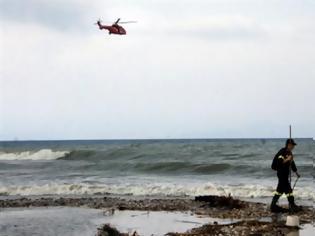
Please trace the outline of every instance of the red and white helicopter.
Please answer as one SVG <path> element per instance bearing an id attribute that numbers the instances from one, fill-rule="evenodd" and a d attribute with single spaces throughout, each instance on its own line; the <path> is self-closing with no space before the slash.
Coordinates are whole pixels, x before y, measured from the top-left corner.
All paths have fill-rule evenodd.
<path id="1" fill-rule="evenodd" d="M 103 25 L 101 24 L 101 20 L 99 20 L 94 24 L 97 24 L 100 30 L 102 30 L 104 29 L 109 31 L 109 34 L 126 35 L 126 30 L 121 26 L 118 24 L 135 23 L 137 22 L 135 21 L 130 21 L 120 22 L 120 18 L 119 18 L 111 25 Z"/>

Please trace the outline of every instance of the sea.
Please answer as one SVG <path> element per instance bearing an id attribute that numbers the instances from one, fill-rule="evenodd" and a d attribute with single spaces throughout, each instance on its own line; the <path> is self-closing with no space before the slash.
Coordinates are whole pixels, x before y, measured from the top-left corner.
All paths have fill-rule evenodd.
<path id="1" fill-rule="evenodd" d="M 77 196 L 96 195 L 105 195 L 160 197 L 193 197 L 199 195 L 215 195 L 226 196 L 230 195 L 237 198 L 259 200 L 270 199 L 277 184 L 276 172 L 271 169 L 271 162 L 278 150 L 284 146 L 285 139 L 162 139 L 158 140 L 90 140 L 22 141 L 0 141 L 0 198 L 7 198 L 21 196 L 60 196 L 73 195 Z M 314 165 L 315 143 L 313 139 L 295 139 L 298 144 L 294 150 L 294 159 L 301 177 L 296 183 L 294 193 L 297 199 L 310 203 L 315 201 L 314 178 Z M 292 186 L 296 180 L 296 176 L 292 175 Z"/>

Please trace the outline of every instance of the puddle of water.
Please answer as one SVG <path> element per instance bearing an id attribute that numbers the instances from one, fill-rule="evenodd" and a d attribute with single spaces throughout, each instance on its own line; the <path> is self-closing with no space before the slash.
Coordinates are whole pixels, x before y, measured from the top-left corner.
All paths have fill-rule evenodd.
<path id="1" fill-rule="evenodd" d="M 163 235 L 169 232 L 184 232 L 195 227 L 199 227 L 204 224 L 216 222 L 221 223 L 229 223 L 232 221 L 194 215 L 189 212 L 169 212 L 161 211 L 157 212 L 135 211 L 115 211 L 113 215 L 103 210 L 86 208 L 64 207 L 40 207 L 38 208 L 6 208 L 0 210 L 0 235 L 8 235 L 12 236 L 25 235 L 43 235 L 48 236 L 52 235 L 77 236 L 82 236 L 95 235 L 98 227 L 106 223 L 116 227 L 120 232 L 134 232 L 135 230 L 141 235 Z"/>
<path id="2" fill-rule="evenodd" d="M 44 235 L 51 236 L 55 235 L 76 236 L 96 235 L 98 225 L 94 222 L 99 219 L 104 218 L 102 210 L 80 208 L 60 207 L 52 207 L 50 208 L 14 208 L 0 209 L 0 235 L 8 235 L 12 236 L 29 235 L 39 236 Z"/>
<path id="3" fill-rule="evenodd" d="M 156 212 L 150 211 L 151 212 L 139 211 L 115 211 L 115 214 L 110 214 L 105 218 L 105 222 L 111 225 L 116 227 L 119 231 L 124 232 L 132 233 L 136 230 L 139 235 L 163 235 L 169 232 L 184 232 L 190 229 L 201 226 L 207 223 L 212 223 L 215 221 L 219 224 L 227 223 L 231 223 L 231 220 L 227 219 L 224 220 L 215 218 L 203 217 L 192 214 L 189 212 L 184 213 L 182 212 L 170 212 L 160 211 Z"/>
<path id="4" fill-rule="evenodd" d="M 303 228 L 299 230 L 299 232 L 298 236 L 314 236 L 315 234 L 315 225 L 313 224 L 308 224 L 301 227 Z"/>
<path id="5" fill-rule="evenodd" d="M 115 211 L 112 215 L 112 212 L 98 209 L 67 207 L 49 207 L 47 208 L 42 207 L 38 208 L 5 208 L 0 209 L 0 235 L 20 236 L 21 235 L 53 236 L 57 235 L 70 236 L 84 236 L 95 235 L 98 227 L 106 223 L 116 227 L 119 231 L 132 233 L 136 230 L 141 235 L 163 235 L 169 232 L 184 232 L 195 227 L 199 227 L 204 224 L 217 222 L 219 224 L 226 224 L 236 222 L 236 220 L 226 219 L 219 219 L 195 215 L 190 212 L 170 212 L 160 211 L 156 212 L 136 211 Z M 288 236 L 313 236 L 315 231 L 314 225 L 304 225 L 300 231 L 292 231 Z M 267 217 L 262 221 L 270 221 L 271 219 Z"/>

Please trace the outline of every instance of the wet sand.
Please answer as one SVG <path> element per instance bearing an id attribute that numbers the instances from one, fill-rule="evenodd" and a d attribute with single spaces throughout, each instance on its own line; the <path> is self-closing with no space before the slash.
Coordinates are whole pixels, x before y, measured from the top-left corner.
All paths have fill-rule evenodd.
<path id="1" fill-rule="evenodd" d="M 191 198 L 148 198 L 99 196 L 82 198 L 74 197 L 61 197 L 57 198 L 51 197 L 5 199 L 0 200 L 1 213 L 8 212 L 7 208 L 26 209 L 40 208 L 45 209 L 53 207 L 62 207 L 66 209 L 70 208 L 100 209 L 103 215 L 99 221 L 93 227 L 98 225 L 98 235 L 105 235 L 106 228 L 102 227 L 103 224 L 109 224 L 124 233 L 130 233 L 138 230 L 141 234 L 142 227 L 165 218 L 165 222 L 172 222 L 171 225 L 180 225 L 182 218 L 188 215 L 193 215 L 192 219 L 187 220 L 185 224 L 188 228 L 171 229 L 170 235 L 277 235 L 286 235 L 290 233 L 297 235 L 306 235 L 315 228 L 310 227 L 314 219 L 314 210 L 310 207 L 305 207 L 303 211 L 295 214 L 299 216 L 301 225 L 308 229 L 298 231 L 285 226 L 285 219 L 288 214 L 274 214 L 269 211 L 268 204 L 242 201 L 236 199 L 220 197 L 201 198 L 196 200 Z M 196 220 L 195 215 L 199 215 L 199 218 L 206 218 L 206 222 Z M 135 220 L 133 225 L 127 225 L 127 222 L 133 222 L 129 219 Z M 157 233 L 168 232 L 168 228 L 164 227 L 165 230 Z M 159 225 L 162 228 L 168 224 L 164 223 Z M 162 215 L 166 212 L 170 212 L 168 216 Z M 150 217 L 144 218 L 146 213 Z M 189 225 L 187 222 L 196 222 Z M 74 225 L 70 220 L 69 225 Z M 87 220 L 92 217 L 86 217 Z M 227 220 L 222 221 L 218 219 Z"/>
<path id="2" fill-rule="evenodd" d="M 41 235 L 49 236 L 58 235 L 72 236 L 73 235 L 80 236 L 95 235 L 97 232 L 97 227 L 103 223 L 103 214 L 102 210 L 96 209 L 77 208 L 71 207 L 30 207 L 28 208 L 5 208 L 0 210 L 0 235 L 15 236 L 19 236 L 23 235 L 27 236 L 36 235 L 40 236 Z"/>
<path id="3" fill-rule="evenodd" d="M 155 211 L 116 211 L 78 207 L 31 207 L 29 208 L 5 208 L 0 211 L 0 235 L 18 236 L 23 235 L 41 235 L 50 236 L 59 235 L 68 236 L 72 235 L 79 236 L 96 235 L 98 230 L 105 223 L 117 228 L 120 232 L 127 232 L 131 234 L 135 231 L 142 235 L 164 235 L 169 232 L 184 232 L 190 229 L 201 226 L 214 220 L 220 220 L 207 217 L 200 217 L 190 212 L 177 212 Z"/>

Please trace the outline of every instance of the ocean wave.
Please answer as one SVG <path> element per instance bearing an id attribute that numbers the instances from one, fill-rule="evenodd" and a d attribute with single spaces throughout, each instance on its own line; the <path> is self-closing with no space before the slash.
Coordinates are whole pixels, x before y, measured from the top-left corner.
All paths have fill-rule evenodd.
<path id="1" fill-rule="evenodd" d="M 59 157 L 58 159 L 69 160 L 81 160 L 96 159 L 100 159 L 104 156 L 102 155 L 96 155 L 103 152 L 102 151 L 86 150 L 75 150 L 73 151 L 72 151 L 65 153 L 65 155 Z"/>
<path id="2" fill-rule="evenodd" d="M 117 185 L 95 184 L 78 183 L 76 184 L 60 184 L 53 183 L 49 184 L 28 186 L 6 186 L 0 187 L 0 195 L 64 195 L 105 194 L 123 195 L 146 196 L 186 196 L 209 195 L 227 196 L 230 195 L 237 198 L 258 198 L 271 197 L 273 194 L 274 188 L 269 186 L 255 185 L 241 185 L 237 186 L 225 185 L 216 185 L 211 183 L 207 183 L 196 185 L 187 185 L 166 183 L 144 184 L 121 184 Z M 309 200 L 315 201 L 315 192 L 313 188 L 309 187 L 298 188 L 298 186 L 294 192 L 298 199 Z"/>
<path id="3" fill-rule="evenodd" d="M 152 154 L 143 153 L 136 148 L 131 146 L 126 146 L 128 147 L 118 147 L 110 148 L 107 150 L 92 150 L 86 149 L 88 150 L 81 149 L 73 150 L 65 155 L 60 157 L 59 159 L 68 160 L 87 160 L 91 161 L 112 160 L 130 160 L 142 158 L 152 158 Z M 162 154 L 157 157 L 163 157 L 163 152 Z"/>
<path id="4" fill-rule="evenodd" d="M 54 160 L 62 157 L 69 153 L 68 151 L 54 151 L 50 149 L 40 149 L 42 150 L 34 151 L 14 152 L 0 152 L 0 160 L 47 160 Z"/>
<path id="5" fill-rule="evenodd" d="M 212 174 L 227 170 L 235 167 L 235 166 L 228 164 L 223 163 L 213 164 L 203 163 L 205 164 L 197 164 L 189 162 L 172 161 L 169 161 L 165 162 L 157 162 L 149 163 L 145 162 L 143 163 L 141 162 L 133 164 L 132 163 L 127 166 L 125 165 L 124 164 L 123 168 L 136 171 L 136 172 L 153 173 L 161 173 L 168 174 L 166 173 L 172 174 L 180 172 L 180 173 L 201 174 L 207 174 L 212 173 Z"/>

